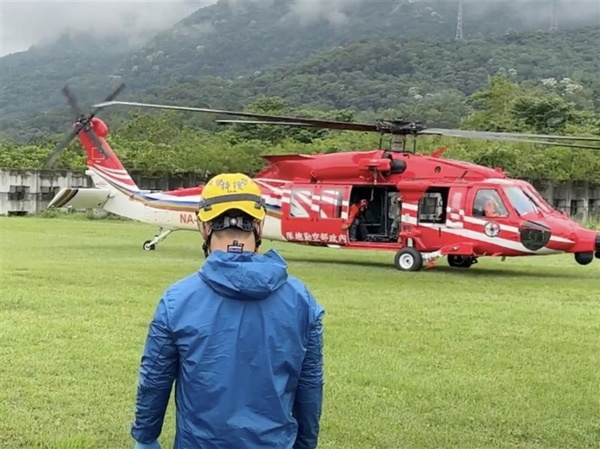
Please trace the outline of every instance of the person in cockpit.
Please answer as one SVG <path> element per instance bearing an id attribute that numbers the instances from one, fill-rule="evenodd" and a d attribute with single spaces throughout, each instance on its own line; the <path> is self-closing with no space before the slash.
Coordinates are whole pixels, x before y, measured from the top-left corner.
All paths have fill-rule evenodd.
<path id="1" fill-rule="evenodd" d="M 485 217 L 493 218 L 500 217 L 504 216 L 502 209 L 492 194 L 488 194 L 485 200 L 484 213 Z"/>

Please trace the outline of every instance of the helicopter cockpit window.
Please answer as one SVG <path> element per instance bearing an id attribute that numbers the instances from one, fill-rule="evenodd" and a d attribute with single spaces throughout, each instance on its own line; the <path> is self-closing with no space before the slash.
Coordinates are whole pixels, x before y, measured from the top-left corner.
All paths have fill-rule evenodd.
<path id="1" fill-rule="evenodd" d="M 518 214 L 522 215 L 533 212 L 537 212 L 538 208 L 535 202 L 526 194 L 518 187 L 505 187 L 504 190 L 510 202 Z"/>
<path id="2" fill-rule="evenodd" d="M 497 191 L 494 189 L 482 189 L 477 192 L 474 204 L 473 211 L 473 217 L 488 217 L 492 218 L 497 217 L 509 217 L 509 212 Z"/>
<path id="3" fill-rule="evenodd" d="M 533 186 L 527 183 L 524 188 L 525 193 L 535 204 L 538 208 L 547 213 L 551 213 L 554 209 L 548 201 L 548 200 L 543 197 L 539 192 L 537 192 Z"/>

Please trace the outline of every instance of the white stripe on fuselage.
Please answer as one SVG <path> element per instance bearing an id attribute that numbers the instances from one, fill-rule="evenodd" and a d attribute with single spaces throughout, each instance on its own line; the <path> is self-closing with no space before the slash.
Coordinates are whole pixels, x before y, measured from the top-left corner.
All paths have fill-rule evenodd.
<path id="1" fill-rule="evenodd" d="M 489 237 L 483 233 L 467 229 L 458 229 L 450 228 L 444 225 L 429 223 L 419 223 L 419 226 L 434 229 L 441 232 L 459 236 L 479 242 L 494 245 L 503 248 L 530 254 L 537 254 L 541 255 L 561 253 L 562 251 L 543 248 L 537 251 L 533 251 L 526 248 L 519 242 L 499 237 Z M 407 216 L 403 216 L 403 221 L 411 224 L 416 225 L 417 221 L 416 217 Z"/>
<path id="2" fill-rule="evenodd" d="M 485 226 L 488 222 L 492 222 L 497 223 L 502 231 L 508 232 L 512 234 L 520 235 L 520 230 L 516 227 L 496 222 L 492 220 L 488 220 L 469 216 L 463 216 L 462 219 L 465 222 L 478 225 Z M 561 243 L 574 243 L 573 241 L 568 239 L 556 236 L 551 236 L 550 241 Z M 405 209 L 417 212 L 418 210 L 418 206 L 414 204 L 409 204 L 407 203 L 402 205 Z M 425 226 L 428 224 L 419 223 L 419 226 Z M 454 219 L 456 217 L 450 217 Z"/>

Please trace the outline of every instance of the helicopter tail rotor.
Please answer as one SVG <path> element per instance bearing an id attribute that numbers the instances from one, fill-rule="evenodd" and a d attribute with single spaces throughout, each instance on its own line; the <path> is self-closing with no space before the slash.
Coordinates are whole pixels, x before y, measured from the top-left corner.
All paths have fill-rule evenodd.
<path id="1" fill-rule="evenodd" d="M 86 132 L 90 137 L 96 147 L 100 152 L 104 153 L 103 145 L 94 131 L 91 125 L 91 121 L 101 109 L 101 107 L 95 107 L 90 114 L 86 116 L 82 111 L 77 102 L 76 98 L 66 85 L 62 90 L 66 98 L 73 114 L 77 118 L 72 129 L 66 137 L 52 152 L 46 161 L 45 167 L 48 169 L 54 166 L 60 155 L 73 139 L 82 131 Z M 121 91 L 125 88 L 125 84 L 121 83 L 111 94 L 106 97 L 105 101 L 111 101 L 118 96 Z"/>

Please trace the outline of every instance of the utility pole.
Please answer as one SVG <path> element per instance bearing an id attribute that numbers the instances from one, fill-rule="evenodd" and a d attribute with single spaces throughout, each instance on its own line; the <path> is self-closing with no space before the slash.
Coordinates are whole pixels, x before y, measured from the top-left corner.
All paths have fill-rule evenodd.
<path id="1" fill-rule="evenodd" d="M 463 38 L 463 28 L 462 30 L 463 24 L 462 1 L 459 1 L 458 6 L 457 23 L 455 40 L 462 40 Z"/>
<path id="2" fill-rule="evenodd" d="M 558 30 L 558 0 L 554 0 L 550 26 L 549 29 L 550 31 L 554 31 Z"/>

